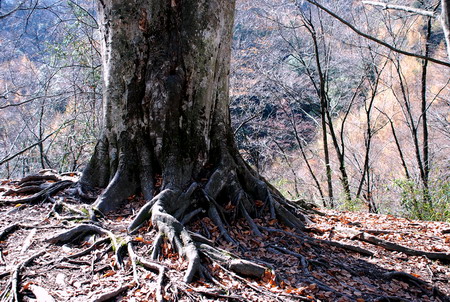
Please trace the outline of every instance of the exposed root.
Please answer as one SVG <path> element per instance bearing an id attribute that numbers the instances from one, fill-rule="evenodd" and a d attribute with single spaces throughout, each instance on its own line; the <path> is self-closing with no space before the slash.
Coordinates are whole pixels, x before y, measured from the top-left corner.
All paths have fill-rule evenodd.
<path id="1" fill-rule="evenodd" d="M 176 204 L 176 201 L 180 195 L 180 194 L 172 190 L 166 189 L 155 197 L 157 200 L 154 205 L 152 211 L 152 216 L 151 220 L 153 225 L 158 231 L 162 235 L 166 236 L 168 239 L 177 250 L 179 254 L 187 259 L 188 263 L 188 267 L 185 274 L 184 279 L 185 282 L 190 282 L 193 280 L 194 276 L 199 270 L 200 264 L 200 260 L 197 249 L 194 242 L 185 228 L 176 218 L 166 212 L 166 207 L 170 209 L 170 205 Z"/>
<path id="2" fill-rule="evenodd" d="M 21 227 L 22 226 L 18 223 L 14 223 L 4 228 L 0 231 L 0 240 L 3 240 L 7 235 Z"/>
<path id="3" fill-rule="evenodd" d="M 383 274 L 383 277 L 389 280 L 395 279 L 402 280 L 414 286 L 419 289 L 422 293 L 428 296 L 433 296 L 437 297 L 442 301 L 450 301 L 449 297 L 441 292 L 436 288 L 432 288 L 431 291 L 428 288 L 429 284 L 426 282 L 405 272 L 392 271 L 387 273 Z"/>
<path id="4" fill-rule="evenodd" d="M 130 224 L 128 227 L 128 231 L 131 235 L 132 234 L 139 229 L 139 227 L 151 217 L 151 210 L 157 199 L 153 198 L 153 199 L 146 203 L 139 211 L 134 219 Z"/>
<path id="5" fill-rule="evenodd" d="M 77 238 L 78 238 L 84 234 L 91 232 L 96 233 L 102 235 L 109 235 L 111 232 L 98 226 L 90 224 L 80 224 L 71 229 L 67 231 L 62 232 L 54 236 L 47 239 L 47 241 L 53 244 L 55 244 L 69 242 Z M 112 237 L 114 238 L 113 234 Z"/>
<path id="6" fill-rule="evenodd" d="M 219 267 L 220 267 L 231 276 L 243 282 L 249 287 L 256 291 L 261 293 L 271 298 L 275 301 L 283 301 L 279 296 L 267 290 L 264 290 L 260 288 L 253 285 L 251 281 L 250 283 L 247 279 L 241 277 L 235 273 L 222 266 L 219 264 L 218 263 Z M 299 297 L 299 300 L 301 300 L 301 297 Z M 308 301 L 310 301 L 310 299 L 305 300 Z"/>
<path id="7" fill-rule="evenodd" d="M 181 221 L 182 224 L 185 225 L 193 218 L 204 211 L 202 208 L 198 208 L 185 215 Z"/>
<path id="8" fill-rule="evenodd" d="M 317 245 L 324 244 L 337 247 L 346 250 L 353 251 L 365 256 L 371 257 L 375 254 L 374 253 L 368 250 L 355 246 L 345 244 L 333 241 L 319 239 L 307 237 L 305 236 L 300 236 L 296 234 L 279 229 L 270 228 L 266 227 L 258 227 L 262 230 L 269 232 L 273 232 L 282 233 L 299 239 L 312 245 Z"/>
<path id="9" fill-rule="evenodd" d="M 120 255 L 121 248 L 124 244 L 119 244 L 114 234 L 108 230 L 95 225 L 87 224 L 81 224 L 69 230 L 47 239 L 47 241 L 53 244 L 68 242 L 72 241 L 78 238 L 87 233 L 96 233 L 102 235 L 107 235 L 111 242 L 113 249 L 116 253 L 116 262 L 119 267 L 121 267 L 122 263 Z"/>
<path id="10" fill-rule="evenodd" d="M 212 291 L 200 290 L 196 288 L 186 285 L 189 291 L 193 291 L 204 296 L 210 297 L 218 299 L 225 299 L 228 301 L 234 301 L 232 300 L 241 301 L 245 301 L 247 300 L 245 297 L 237 295 L 228 295 L 219 293 L 215 291 Z"/>
<path id="11" fill-rule="evenodd" d="M 81 257 L 88 254 L 94 250 L 100 245 L 110 241 L 110 238 L 105 238 L 99 240 L 94 243 L 88 248 L 80 252 L 64 257 L 63 260 L 68 259 L 72 259 L 76 258 Z"/>
<path id="12" fill-rule="evenodd" d="M 44 200 L 48 198 L 50 196 L 68 187 L 73 184 L 73 181 L 69 180 L 63 180 L 52 184 L 46 188 L 35 194 L 29 197 L 18 199 L 0 199 L 0 201 L 6 204 L 13 204 L 30 203 Z"/>
<path id="13" fill-rule="evenodd" d="M 131 238 L 127 238 L 127 251 L 131 261 L 133 276 L 133 282 L 137 285 L 139 285 L 139 279 L 136 266 L 136 255 L 134 252 L 132 244 Z"/>
<path id="14" fill-rule="evenodd" d="M 372 235 L 357 230 L 351 229 L 346 229 L 340 228 L 339 231 L 346 233 L 351 236 L 351 239 L 355 239 L 371 243 L 375 245 L 380 246 L 388 250 L 399 252 L 409 255 L 416 256 L 424 256 L 428 258 L 433 260 L 437 260 L 450 261 L 450 253 L 440 252 L 431 252 L 421 251 L 407 247 L 394 243 L 384 240 Z"/>
<path id="15" fill-rule="evenodd" d="M 154 242 L 151 257 L 151 259 L 156 260 L 159 258 L 161 250 L 161 245 L 163 244 L 164 238 L 162 234 L 158 234 L 155 239 Z"/>
<path id="16" fill-rule="evenodd" d="M 224 238 L 226 240 L 230 243 L 236 246 L 239 246 L 239 243 L 234 240 L 229 234 L 224 225 L 214 204 L 210 204 L 208 211 L 208 215 L 215 224 L 219 229 L 221 234 Z"/>
<path id="17" fill-rule="evenodd" d="M 151 218 L 151 211 L 156 202 L 160 199 L 157 195 L 158 198 L 153 198 L 142 207 L 134 219 L 130 224 L 128 228 L 129 233 L 132 234 L 146 221 Z M 194 182 L 190 187 L 177 198 L 177 202 L 178 208 L 174 216 L 177 220 L 181 217 L 189 206 L 190 204 L 190 199 L 192 195 L 197 188 L 198 184 Z M 191 218 L 196 215 L 194 214 Z M 186 219 L 189 220 L 190 218 Z"/>
<path id="18" fill-rule="evenodd" d="M 66 203 L 56 200 L 55 200 L 52 208 L 50 212 L 48 213 L 47 218 L 49 218 L 53 216 L 59 220 L 84 220 L 89 219 L 88 211 L 84 212 L 75 208 L 71 206 Z M 70 215 L 62 216 L 60 215 L 63 211 L 64 208 L 68 210 L 70 212 L 79 215 L 77 216 Z"/>
<path id="19" fill-rule="evenodd" d="M 98 197 L 93 206 L 94 210 L 104 214 L 112 210 L 117 209 L 120 204 L 128 197 L 133 194 L 136 188 L 136 185 L 130 182 L 129 177 L 126 172 L 119 170 L 111 181 L 108 186 L 102 194 Z"/>
<path id="20" fill-rule="evenodd" d="M 165 267 L 157 263 L 153 262 L 151 262 L 140 257 L 136 257 L 136 261 L 140 264 L 145 268 L 150 270 L 155 271 L 158 273 L 157 284 L 156 297 L 156 301 L 160 302 L 164 301 L 163 294 L 163 285 L 165 273 Z"/>
<path id="21" fill-rule="evenodd" d="M 34 175 L 29 175 L 22 178 L 18 183 L 18 185 L 22 185 L 26 183 L 33 182 L 52 181 L 56 182 L 61 181 L 61 178 L 54 174 L 36 174 Z"/>
<path id="22" fill-rule="evenodd" d="M 259 231 L 258 227 L 248 213 L 245 208 L 242 204 L 239 204 L 240 209 L 242 214 L 245 218 L 252 231 L 256 236 L 261 237 L 262 235 L 263 234 Z"/>
<path id="23" fill-rule="evenodd" d="M 28 194 L 35 193 L 39 192 L 45 188 L 39 185 L 31 185 L 29 186 L 21 187 L 17 189 L 11 189 L 2 194 L 4 195 L 2 196 L 8 196 L 26 193 Z"/>
<path id="24" fill-rule="evenodd" d="M 263 266 L 247 260 L 241 259 L 236 256 L 232 256 L 228 251 L 224 251 L 206 244 L 198 244 L 200 251 L 206 256 L 215 262 L 226 267 L 231 270 L 240 275 L 249 277 L 262 278 L 267 268 Z"/>
<path id="25" fill-rule="evenodd" d="M 296 257 L 300 260 L 301 266 L 304 273 L 311 283 L 317 284 L 317 285 L 320 289 L 328 292 L 332 292 L 338 296 L 340 296 L 338 297 L 344 296 L 347 298 L 352 299 L 352 297 L 344 293 L 341 293 L 331 288 L 324 283 L 316 279 L 311 273 L 308 268 L 309 264 L 308 261 L 305 256 L 304 256 L 300 254 L 283 247 L 273 246 L 272 248 L 287 254 L 292 255 Z"/>
<path id="26" fill-rule="evenodd" d="M 20 279 L 20 274 L 22 270 L 33 262 L 37 258 L 45 254 L 45 250 L 37 253 L 26 259 L 26 260 L 15 266 L 14 270 L 12 271 L 11 278 L 9 284 L 6 289 L 1 296 L 1 301 L 4 302 L 8 301 L 17 302 L 21 301 L 19 298 L 19 294 L 18 290 Z"/>
<path id="27" fill-rule="evenodd" d="M 435 274 L 429 283 L 405 273 L 374 269 L 363 258 L 329 248 L 334 246 L 369 256 L 374 253 L 358 247 L 310 237 L 307 233 L 321 230 L 309 227 L 300 232 L 299 226 L 308 224 L 307 219 L 302 219 L 303 212 L 296 213 L 289 202 L 283 200 L 268 186 L 250 190 L 235 173 L 225 174 L 219 169 L 213 183 L 203 179 L 184 186 L 183 190 L 176 188 L 164 189 L 145 205 L 129 226 L 130 231 L 145 231 L 138 227 L 150 219 L 149 227 L 153 229 L 150 233 L 133 239 L 119 224 L 117 220 L 102 220 L 103 226 L 96 224 L 83 224 L 46 239 L 52 243 L 74 242 L 89 233 L 100 234 L 100 238 L 88 248 L 67 246 L 77 252 L 48 258 L 33 265 L 33 271 L 40 273 L 40 269 L 56 268 L 64 271 L 81 269 L 89 281 L 92 276 L 104 283 L 111 282 L 118 286 L 97 292 L 95 297 L 85 297 L 86 301 L 103 301 L 107 299 L 116 299 L 122 295 L 130 297 L 138 287 L 146 290 L 143 299 L 161 301 L 187 298 L 194 301 L 207 299 L 247 301 L 249 292 L 269 301 L 311 301 L 317 299 L 324 301 L 350 300 L 381 301 L 402 301 L 401 294 L 397 297 L 395 291 L 388 295 L 372 280 L 383 280 L 380 285 L 389 286 L 390 279 L 398 279 L 410 284 L 412 296 L 447 301 L 445 295 L 438 290 L 441 275 Z M 31 285 L 35 277 L 27 273 L 24 281 L 23 268 L 16 273 L 14 268 L 8 273 L 0 273 L 0 280 L 6 290 L 0 298 L 2 302 L 18 301 L 21 294 L 18 290 L 14 299 L 13 287 L 23 290 L 28 294 L 32 291 L 38 296 L 39 286 Z M 60 202 L 61 198 L 56 197 L 52 212 L 62 214 L 58 218 L 86 216 L 85 212 L 79 210 L 70 204 Z M 7 226 L 0 230 L 0 241 L 17 229 L 35 229 L 56 227 L 50 224 L 55 219 L 39 221 L 42 226 L 23 225 L 16 223 Z M 287 229 L 281 218 L 285 210 L 295 216 L 296 223 Z M 270 206 L 268 201 L 262 210 L 270 192 L 277 220 L 270 220 Z M 6 244 L 1 246 L 5 254 L 5 266 L 11 261 L 12 253 Z M 114 216 L 130 221 L 129 208 Z M 210 195 L 205 189 L 207 183 L 210 188 L 221 188 L 219 193 Z M 237 249 L 229 246 L 225 233 L 236 242 Z M 61 253 L 61 249 L 48 249 L 49 256 Z M 202 233 L 202 222 L 206 229 L 205 233 L 210 239 L 192 231 Z M 116 261 L 111 261 L 111 248 L 115 250 Z M 30 237 L 30 242 L 40 241 L 40 236 Z M 239 248 L 239 243 L 247 248 L 246 254 Z M 247 184 L 259 185 L 255 180 L 250 179 Z M 224 249 L 217 248 L 217 238 L 225 239 L 218 242 Z M 176 251 L 183 262 L 176 260 Z M 227 174 L 225 185 L 220 184 Z M 124 281 L 117 283 L 118 278 L 124 277 Z M 280 264 L 289 260 L 290 265 Z M 149 252 L 156 261 L 151 261 Z M 21 231 L 19 235 L 31 233 Z M 67 227 L 57 223 L 59 228 Z M 108 241 L 113 243 L 105 248 Z M 167 245 L 172 249 L 168 254 Z M 21 248 L 19 240 L 18 255 Z M 85 289 L 90 286 L 83 283 Z M 197 281 L 191 284 L 185 282 Z"/>
<path id="28" fill-rule="evenodd" d="M 99 295 L 95 297 L 90 301 L 94 302 L 102 302 L 110 300 L 116 297 L 121 294 L 125 291 L 129 289 L 132 286 L 128 285 L 123 285 L 125 286 L 120 286 L 120 287 L 112 291 L 102 294 Z"/>

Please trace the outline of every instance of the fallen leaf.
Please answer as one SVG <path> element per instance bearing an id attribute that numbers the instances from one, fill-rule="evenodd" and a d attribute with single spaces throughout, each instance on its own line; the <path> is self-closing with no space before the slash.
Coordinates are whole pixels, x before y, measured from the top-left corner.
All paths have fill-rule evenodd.
<path id="1" fill-rule="evenodd" d="M 117 273 L 114 271 L 110 270 L 108 271 L 103 275 L 101 276 L 103 277 L 107 277 L 115 275 Z"/>
<path id="2" fill-rule="evenodd" d="M 264 202 L 260 200 L 255 200 L 254 202 L 257 207 L 262 207 L 264 204 Z"/>

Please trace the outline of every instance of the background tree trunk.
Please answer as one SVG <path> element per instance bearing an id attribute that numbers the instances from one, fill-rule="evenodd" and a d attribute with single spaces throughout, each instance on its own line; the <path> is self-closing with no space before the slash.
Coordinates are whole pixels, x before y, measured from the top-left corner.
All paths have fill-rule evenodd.
<path id="1" fill-rule="evenodd" d="M 450 0 L 442 0 L 441 3 L 441 11 L 442 9 L 441 16 L 441 23 L 443 28 L 447 49 L 447 53 L 449 61 L 450 59 Z"/>

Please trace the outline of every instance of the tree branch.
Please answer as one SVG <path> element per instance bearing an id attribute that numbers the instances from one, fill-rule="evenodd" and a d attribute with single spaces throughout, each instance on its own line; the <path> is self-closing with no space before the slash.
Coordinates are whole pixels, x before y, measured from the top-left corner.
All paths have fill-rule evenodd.
<path id="1" fill-rule="evenodd" d="M 74 120 L 72 120 L 68 122 L 63 124 L 61 127 L 52 132 L 42 139 L 35 143 L 21 150 L 13 155 L 5 157 L 5 158 L 0 161 L 0 166 L 6 162 L 7 162 L 22 154 L 45 141 L 53 135 L 58 132 L 62 129 L 68 124 Z"/>
<path id="2" fill-rule="evenodd" d="M 18 5 L 10 11 L 2 15 L 0 15 L 0 20 L 7 17 L 11 15 L 17 11 L 21 9 L 22 5 L 25 4 L 26 0 L 25 0 L 21 2 Z"/>
<path id="3" fill-rule="evenodd" d="M 435 13 L 436 12 L 416 8 L 407 6 L 397 5 L 382 2 L 374 1 L 362 1 L 363 4 L 375 6 L 379 6 L 385 9 L 388 9 L 399 10 L 413 13 L 434 18 L 437 16 Z"/>
<path id="4" fill-rule="evenodd" d="M 430 62 L 448 67 L 450 67 L 450 63 L 440 60 L 418 54 L 409 52 L 395 47 L 383 41 L 368 34 L 363 32 L 350 23 L 339 16 L 338 15 L 314 0 L 306 0 L 306 1 L 324 11 L 336 19 L 340 22 L 348 27 L 357 34 L 365 38 L 381 45 L 393 51 L 404 55 L 413 57 L 418 58 L 423 60 L 427 60 Z"/>

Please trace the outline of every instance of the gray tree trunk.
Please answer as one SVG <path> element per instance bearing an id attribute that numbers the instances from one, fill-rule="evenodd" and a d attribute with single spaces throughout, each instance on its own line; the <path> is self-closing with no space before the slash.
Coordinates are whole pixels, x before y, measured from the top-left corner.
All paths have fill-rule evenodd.
<path id="1" fill-rule="evenodd" d="M 196 199 L 203 198 L 203 207 L 229 240 L 216 207 L 217 202 L 233 202 L 245 217 L 258 216 L 268 209 L 272 218 L 276 216 L 290 226 L 298 229 L 303 227 L 301 214 L 294 215 L 292 205 L 282 197 L 280 193 L 259 177 L 242 159 L 238 152 L 230 125 L 228 83 L 234 9 L 234 0 L 145 0 L 139 1 L 117 0 L 99 0 L 100 24 L 103 36 L 102 55 L 104 94 L 104 118 L 102 135 L 80 181 L 82 187 L 107 187 L 92 206 L 95 212 L 106 213 L 119 207 L 125 199 L 139 190 L 150 203 L 143 207 L 129 228 L 133 229 L 149 217 L 160 232 L 179 239 L 187 249 L 196 250 L 177 219 L 182 219 L 188 209 L 198 208 L 198 204 L 192 204 L 192 196 L 197 192 Z M 264 200 L 265 207 L 258 209 L 255 205 L 254 200 Z M 194 252 L 189 261 L 195 268 L 198 259 Z M 186 278 L 191 279 L 194 268 L 189 268 Z M 158 177 L 162 177 L 162 185 L 155 186 Z"/>
<path id="2" fill-rule="evenodd" d="M 106 211 L 115 208 L 120 201 L 140 187 L 148 199 L 152 199 L 153 189 L 152 184 L 154 174 L 161 174 L 164 182 L 163 187 L 170 184 L 181 188 L 198 176 L 209 160 L 213 150 L 219 148 L 224 140 L 230 139 L 228 104 L 228 78 L 234 6 L 233 1 L 212 0 L 198 1 L 128 1 L 106 0 L 99 3 L 99 14 L 103 37 L 103 46 L 104 120 L 103 133 L 91 161 L 83 173 L 82 183 L 102 187 L 109 186 L 101 198 L 108 199 L 107 203 L 98 201 L 99 208 Z"/>

